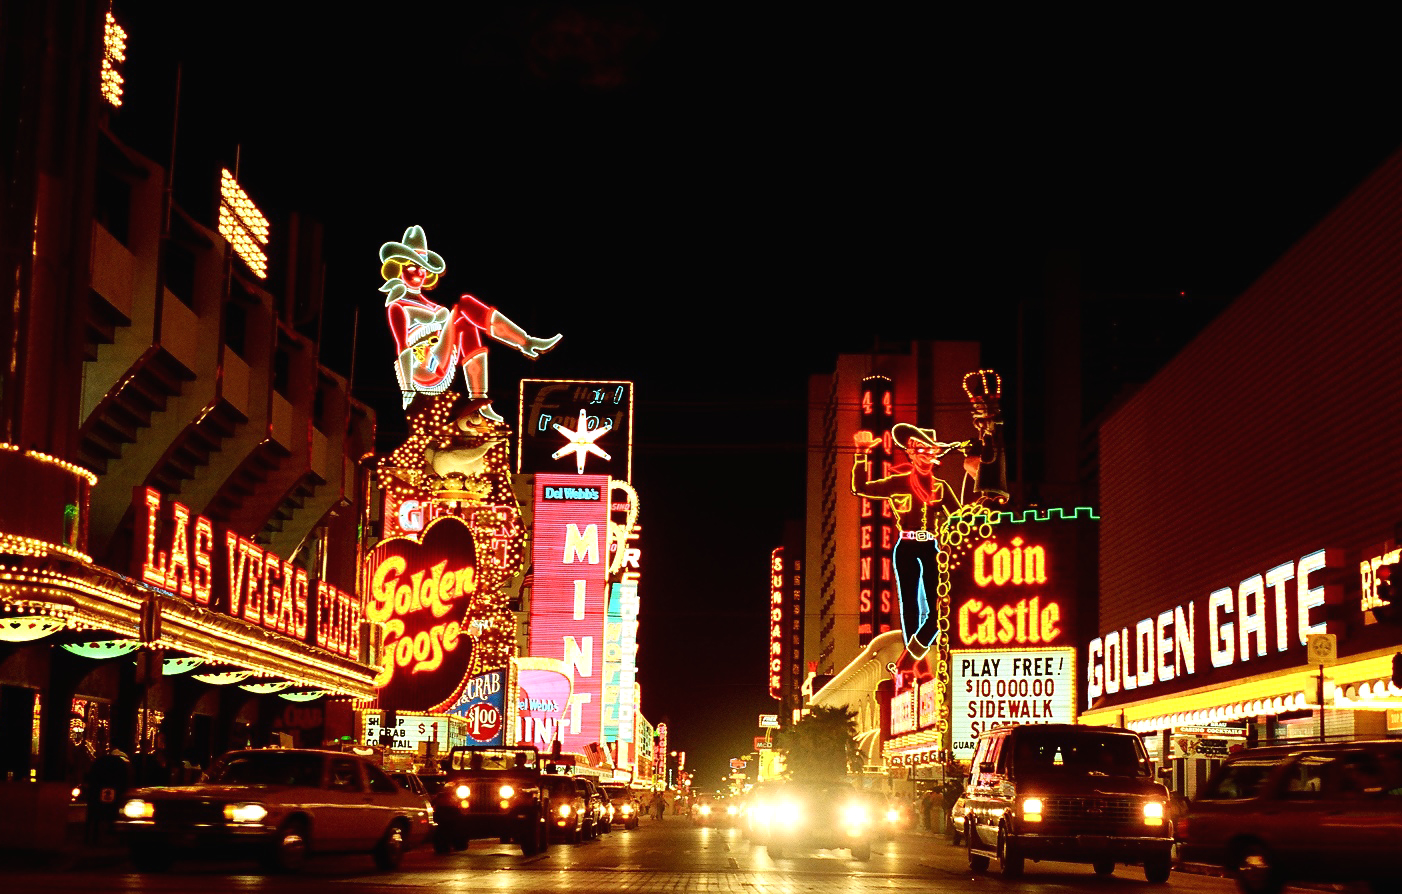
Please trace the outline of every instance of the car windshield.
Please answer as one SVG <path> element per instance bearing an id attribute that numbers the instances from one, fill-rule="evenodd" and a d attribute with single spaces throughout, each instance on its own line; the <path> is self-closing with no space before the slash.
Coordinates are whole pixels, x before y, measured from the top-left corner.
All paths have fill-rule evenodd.
<path id="1" fill-rule="evenodd" d="M 228 755 L 220 760 L 211 771 L 210 782 L 229 785 L 282 785 L 316 787 L 321 784 L 323 758 L 317 754 L 281 751 L 243 752 Z"/>
<path id="2" fill-rule="evenodd" d="M 1202 800 L 1234 800 L 1250 798 L 1260 793 L 1267 778 L 1279 762 L 1279 758 L 1243 758 L 1222 767 L 1216 777 L 1211 780 L 1205 791 L 1199 793 L 1198 798 Z"/>
<path id="3" fill-rule="evenodd" d="M 604 790 L 606 794 L 611 800 L 624 799 L 628 798 L 628 790 L 620 786 L 603 786 Z"/>
<path id="4" fill-rule="evenodd" d="M 569 777 L 547 776 L 542 778 L 551 797 L 574 797 L 577 791 L 575 780 Z"/>
<path id="5" fill-rule="evenodd" d="M 534 770 L 537 765 L 537 753 L 532 749 L 490 749 L 481 748 L 468 751 L 464 750 L 454 750 L 450 757 L 451 769 L 455 771 L 468 770 L 504 771 L 509 770 Z"/>
<path id="6" fill-rule="evenodd" d="M 1043 731 L 1029 728 L 1017 738 L 1014 759 L 1015 772 L 1048 773 L 1062 772 L 1112 776 L 1144 776 L 1147 768 L 1137 739 L 1126 735 L 1107 735 L 1090 732 Z"/>

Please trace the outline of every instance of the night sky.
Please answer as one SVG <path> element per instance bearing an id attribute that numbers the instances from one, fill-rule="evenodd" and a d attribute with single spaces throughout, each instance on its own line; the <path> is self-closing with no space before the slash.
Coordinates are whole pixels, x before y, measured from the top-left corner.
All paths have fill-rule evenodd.
<path id="1" fill-rule="evenodd" d="M 1154 345 L 1153 361 L 1243 289 L 1402 143 L 1395 93 L 1401 71 L 1382 22 L 1238 18 L 1172 8 L 1173 21 L 954 16 L 934 5 L 922 13 L 772 4 L 477 4 L 159 3 L 116 0 L 115 13 L 129 33 L 125 105 L 113 118 L 119 137 L 157 160 L 169 157 L 176 60 L 182 61 L 176 200 L 211 222 L 218 166 L 238 163 L 240 182 L 277 228 L 294 211 L 324 223 L 327 260 L 322 362 L 354 379 L 357 396 L 377 407 L 383 451 L 404 436 L 378 278 L 378 247 L 417 223 L 448 264 L 437 298 L 472 292 L 538 336 L 565 334 L 558 349 L 533 363 L 498 345 L 490 353 L 495 406 L 512 418 L 517 378 L 626 378 L 636 383 L 634 480 L 641 495 L 644 557 L 639 663 L 645 717 L 667 723 L 704 785 L 718 783 L 728 757 L 748 750 L 756 714 L 776 710 L 765 694 L 767 559 L 786 519 L 803 517 L 805 377 L 832 369 L 835 355 L 918 338 L 979 339 L 994 364 L 1011 355 L 1010 307 L 1039 298 L 1048 257 L 1073 258 L 1088 292 L 1122 299 L 1096 304 L 1124 345 Z"/>

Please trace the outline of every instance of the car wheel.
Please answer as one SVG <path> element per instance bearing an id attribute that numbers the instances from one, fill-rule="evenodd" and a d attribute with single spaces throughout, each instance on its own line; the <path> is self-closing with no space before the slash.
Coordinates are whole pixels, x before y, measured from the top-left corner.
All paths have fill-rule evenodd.
<path id="1" fill-rule="evenodd" d="M 1011 878 L 1022 876 L 1024 870 L 1024 859 L 1017 846 L 1015 837 L 1008 833 L 1006 825 L 999 828 L 998 845 L 998 855 L 1000 866 L 1000 872 L 1004 877 Z"/>
<path id="2" fill-rule="evenodd" d="M 1147 858 L 1143 864 L 1145 877 L 1148 882 L 1154 884 L 1161 884 L 1167 882 L 1171 874 L 1172 860 L 1169 854 Z"/>
<path id="3" fill-rule="evenodd" d="M 453 849 L 453 844 L 451 836 L 447 829 L 440 826 L 434 830 L 432 842 L 433 849 L 436 854 L 443 855 L 449 854 Z"/>
<path id="4" fill-rule="evenodd" d="M 130 851 L 130 860 L 136 870 L 142 873 L 154 873 L 163 872 L 170 868 L 173 861 L 172 855 L 168 849 L 147 845 L 133 846 Z"/>
<path id="5" fill-rule="evenodd" d="M 987 856 L 973 852 L 972 848 L 976 838 L 971 821 L 965 828 L 964 838 L 968 862 L 971 869 L 976 872 L 985 872 L 991 863 Z"/>
<path id="6" fill-rule="evenodd" d="M 292 820 L 280 828 L 265 861 L 266 868 L 272 872 L 295 872 L 304 864 L 308 847 L 308 832 L 305 823 L 299 820 Z"/>
<path id="7" fill-rule="evenodd" d="M 1241 894 L 1279 894 L 1284 886 L 1275 858 L 1269 849 L 1262 842 L 1251 840 L 1239 845 L 1235 853 L 1233 877 Z"/>
<path id="8" fill-rule="evenodd" d="M 1114 861 L 1106 859 L 1107 860 L 1097 860 L 1092 863 L 1094 871 L 1097 875 L 1106 876 L 1112 875 L 1115 869 L 1115 865 Z"/>
<path id="9" fill-rule="evenodd" d="M 784 845 L 771 842 L 766 845 L 766 850 L 769 857 L 774 860 L 782 859 L 784 856 Z"/>
<path id="10" fill-rule="evenodd" d="M 866 861 L 870 859 L 872 851 L 870 842 L 864 842 L 860 844 L 851 846 L 850 850 L 852 858 L 859 861 Z"/>
<path id="11" fill-rule="evenodd" d="M 402 861 L 406 848 L 406 842 L 405 829 L 402 823 L 396 821 L 386 831 L 374 851 L 373 856 L 376 867 L 383 871 L 391 871 L 397 869 Z"/>

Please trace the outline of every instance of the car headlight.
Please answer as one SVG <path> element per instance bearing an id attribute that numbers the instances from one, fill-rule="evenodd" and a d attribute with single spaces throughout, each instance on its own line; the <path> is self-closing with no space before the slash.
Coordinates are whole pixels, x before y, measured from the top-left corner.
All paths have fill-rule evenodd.
<path id="1" fill-rule="evenodd" d="M 625 816 L 630 815 L 633 811 L 632 804 L 624 804 L 620 809 Z"/>
<path id="2" fill-rule="evenodd" d="M 570 804 L 561 804 L 557 811 L 559 816 L 566 818 L 570 816 L 572 812 L 572 808 Z"/>
<path id="3" fill-rule="evenodd" d="M 263 805 L 256 803 L 235 803 L 224 806 L 224 819 L 234 823 L 260 823 L 268 816 L 268 810 Z"/>
<path id="4" fill-rule="evenodd" d="M 791 802 L 785 802 L 775 806 L 772 811 L 774 819 L 780 823 L 787 825 L 793 825 L 799 820 L 800 814 L 799 806 L 795 803 Z"/>
<path id="5" fill-rule="evenodd" d="M 733 805 L 727 807 L 727 814 L 733 816 L 738 815 L 738 808 Z"/>
<path id="6" fill-rule="evenodd" d="M 458 799 L 465 800 L 469 798 L 470 794 L 470 787 L 466 785 L 458 785 L 454 792 Z"/>
<path id="7" fill-rule="evenodd" d="M 1041 798 L 1025 798 L 1022 805 L 1023 820 L 1029 822 L 1042 822 L 1043 804 Z"/>
<path id="8" fill-rule="evenodd" d="M 1164 805 L 1162 802 L 1152 801 L 1143 804 L 1143 812 L 1144 822 L 1146 825 L 1155 826 L 1162 825 L 1164 820 Z"/>
<path id="9" fill-rule="evenodd" d="M 708 805 L 702 805 L 700 808 L 701 815 L 705 816 L 709 816 L 711 812 L 711 807 Z"/>
<path id="10" fill-rule="evenodd" d="M 503 784 L 499 789 L 498 795 L 502 799 L 511 799 L 515 793 L 514 788 L 510 785 Z"/>
<path id="11" fill-rule="evenodd" d="M 126 818 L 132 820 L 138 820 L 151 819 L 154 814 L 154 805 L 147 801 L 136 799 L 126 801 L 122 808 L 122 815 Z"/>
<path id="12" fill-rule="evenodd" d="M 864 825 L 869 822 L 868 813 L 865 807 L 859 804 L 852 804 L 845 807 L 843 811 L 843 816 L 844 822 L 848 827 Z"/>

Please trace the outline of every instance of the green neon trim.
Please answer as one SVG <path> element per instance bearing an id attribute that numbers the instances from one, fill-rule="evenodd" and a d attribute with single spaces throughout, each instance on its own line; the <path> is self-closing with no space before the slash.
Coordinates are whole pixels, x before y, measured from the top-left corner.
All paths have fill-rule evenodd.
<path id="1" fill-rule="evenodd" d="M 97 660 L 119 657 L 130 654 L 140 647 L 140 643 L 133 640 L 109 640 L 80 643 L 64 644 L 60 645 L 64 650 L 81 657 Z"/>
<path id="2" fill-rule="evenodd" d="M 1099 521 L 1100 517 L 1093 507 L 1081 506 L 1069 510 L 1057 507 L 1042 509 L 1029 509 L 1019 513 L 1004 512 L 996 513 L 999 522 L 1007 522 L 1018 524 L 1029 522 L 1039 522 L 1063 520 L 1080 520 Z"/>

